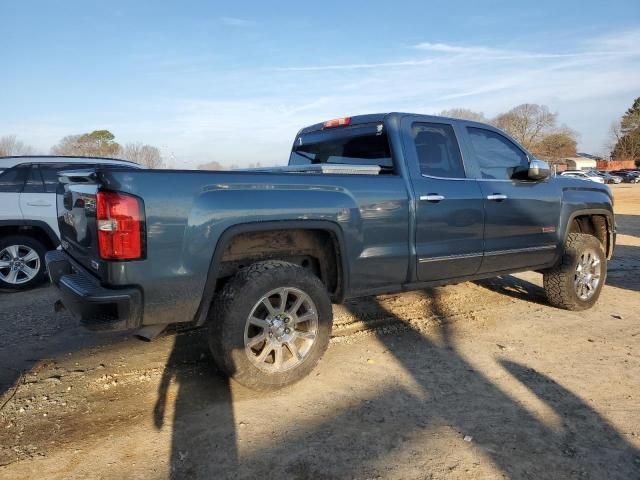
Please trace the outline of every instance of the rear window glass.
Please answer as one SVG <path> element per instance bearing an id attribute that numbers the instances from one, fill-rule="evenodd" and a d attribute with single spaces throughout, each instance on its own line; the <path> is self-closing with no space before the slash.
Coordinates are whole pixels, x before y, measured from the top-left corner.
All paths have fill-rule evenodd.
<path id="1" fill-rule="evenodd" d="M 41 164 L 40 167 L 41 174 L 44 181 L 45 191 L 49 193 L 55 193 L 58 183 L 58 172 L 68 170 L 77 170 L 96 167 L 94 164 L 68 163 L 53 163 L 51 164 Z"/>
<path id="2" fill-rule="evenodd" d="M 374 123 L 307 132 L 296 137 L 289 161 L 289 165 L 330 164 L 362 165 L 367 166 L 380 166 L 386 173 L 393 172 L 393 163 L 387 135 L 382 124 Z"/>

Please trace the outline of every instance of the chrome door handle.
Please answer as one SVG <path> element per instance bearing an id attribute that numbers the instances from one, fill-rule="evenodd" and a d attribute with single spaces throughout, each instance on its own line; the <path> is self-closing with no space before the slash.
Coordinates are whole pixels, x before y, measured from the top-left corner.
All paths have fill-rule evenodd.
<path id="1" fill-rule="evenodd" d="M 429 195 L 424 195 L 419 197 L 421 201 L 438 202 L 439 202 L 445 199 L 446 198 L 442 195 L 436 194 L 427 194 Z"/>
<path id="2" fill-rule="evenodd" d="M 490 194 L 492 195 L 487 195 L 486 199 L 493 201 L 502 201 L 507 199 L 508 198 L 507 195 L 501 194 Z"/>

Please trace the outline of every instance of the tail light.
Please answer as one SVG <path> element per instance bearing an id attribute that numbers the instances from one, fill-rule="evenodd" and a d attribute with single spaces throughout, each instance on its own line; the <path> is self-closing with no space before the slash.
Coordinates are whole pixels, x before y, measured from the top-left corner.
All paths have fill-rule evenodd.
<path id="1" fill-rule="evenodd" d="M 100 257 L 107 260 L 131 260 L 143 258 L 143 229 L 144 223 L 142 202 L 138 197 L 116 192 L 98 192 L 96 203 L 96 216 L 98 228 L 98 240 Z"/>
<path id="2" fill-rule="evenodd" d="M 351 117 L 342 117 L 344 118 L 339 118 L 326 121 L 323 124 L 323 129 L 332 128 L 349 125 L 351 120 Z"/>

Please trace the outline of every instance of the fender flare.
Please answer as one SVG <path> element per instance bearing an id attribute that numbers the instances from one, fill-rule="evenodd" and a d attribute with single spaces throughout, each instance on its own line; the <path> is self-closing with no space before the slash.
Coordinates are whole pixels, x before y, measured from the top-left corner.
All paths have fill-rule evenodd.
<path id="1" fill-rule="evenodd" d="M 340 302 L 345 298 L 349 283 L 349 272 L 346 253 L 344 248 L 345 244 L 341 227 L 335 222 L 323 220 L 284 220 L 280 221 L 252 222 L 237 224 L 226 229 L 218 239 L 208 271 L 202 298 L 195 316 L 196 325 L 201 326 L 205 324 L 214 297 L 217 280 L 217 272 L 224 252 L 232 240 L 239 234 L 275 230 L 315 230 L 328 231 L 334 235 L 339 263 L 338 268 L 340 280 L 335 301 Z"/>
<path id="2" fill-rule="evenodd" d="M 564 231 L 562 241 L 562 245 L 565 245 L 569 232 L 569 227 L 574 220 L 576 218 L 580 216 L 590 216 L 599 215 L 605 217 L 607 224 L 608 245 L 606 247 L 607 251 L 605 252 L 608 259 L 612 256 L 615 245 L 616 230 L 614 214 L 610 210 L 604 209 L 580 209 L 578 210 L 572 211 L 568 218 Z"/>

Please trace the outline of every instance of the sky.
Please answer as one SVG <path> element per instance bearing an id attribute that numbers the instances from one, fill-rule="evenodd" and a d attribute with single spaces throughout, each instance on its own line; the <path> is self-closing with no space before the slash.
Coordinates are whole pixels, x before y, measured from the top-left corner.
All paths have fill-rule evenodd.
<path id="1" fill-rule="evenodd" d="M 143 142 L 159 147 L 170 166 L 188 169 L 209 161 L 245 166 L 257 162 L 263 165 L 286 164 L 293 137 L 301 127 L 328 119 L 366 113 L 397 111 L 433 114 L 449 108 L 470 108 L 491 117 L 521 103 L 542 103 L 558 114 L 559 123 L 578 131 L 579 152 L 604 153 L 610 125 L 640 96 L 640 1 L 474 1 L 438 2 L 406 0 L 401 2 L 355 1 L 286 2 L 144 1 L 0 0 L 0 135 L 14 135 L 44 154 L 64 136 L 105 128 L 113 132 L 120 143 Z"/>

